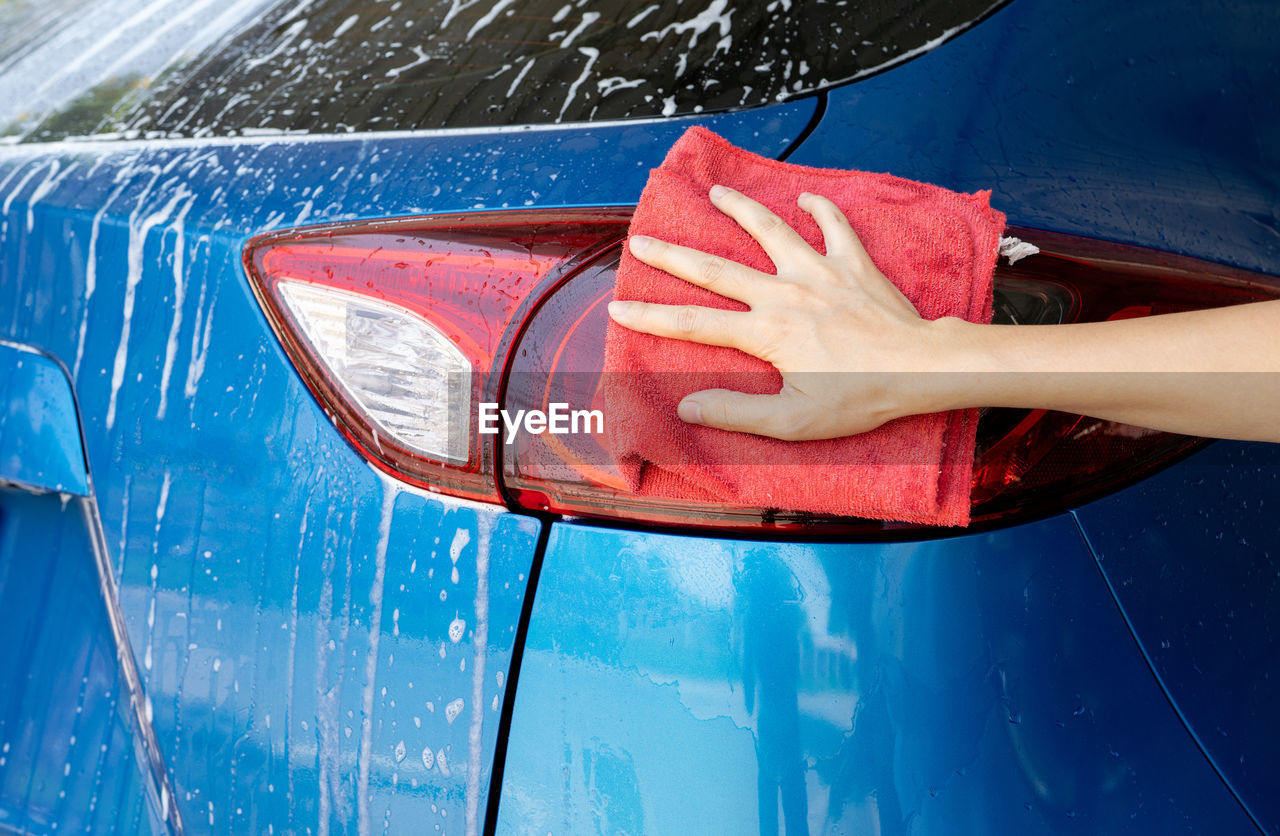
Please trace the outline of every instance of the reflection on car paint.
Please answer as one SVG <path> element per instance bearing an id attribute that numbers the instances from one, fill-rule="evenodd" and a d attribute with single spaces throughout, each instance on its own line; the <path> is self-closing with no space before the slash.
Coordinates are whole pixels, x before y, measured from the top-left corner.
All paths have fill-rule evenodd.
<path id="1" fill-rule="evenodd" d="M 1101 832 L 1120 821 L 1140 832 L 1249 832 L 1250 821 L 1202 757 L 1146 668 L 1070 515 L 996 532 L 915 543 L 752 543 L 554 523 L 536 595 L 514 714 L 498 823 L 498 832 L 680 832 L 689 821 L 710 832 L 942 834 Z"/>
<path id="2" fill-rule="evenodd" d="M 154 706 L 144 692 L 120 613 L 93 497 L 1 487 L 0 496 L 0 628 L 0 669 L 6 673 L 0 680 L 0 827 L 15 832 L 73 832 L 182 833 L 183 824 L 153 725 Z"/>

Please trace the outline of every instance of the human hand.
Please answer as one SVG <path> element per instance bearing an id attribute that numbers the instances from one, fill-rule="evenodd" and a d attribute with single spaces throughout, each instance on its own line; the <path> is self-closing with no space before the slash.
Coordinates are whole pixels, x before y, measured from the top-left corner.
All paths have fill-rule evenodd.
<path id="1" fill-rule="evenodd" d="M 776 395 L 759 395 L 711 389 L 687 395 L 677 409 L 685 422 L 791 440 L 833 438 L 864 432 L 903 415 L 937 411 L 945 398 L 934 375 L 922 374 L 935 368 L 941 345 L 959 320 L 925 321 L 902 293 L 876 268 L 842 212 L 829 199 L 808 193 L 800 195 L 797 204 L 814 218 L 822 233 L 827 254 L 816 252 L 801 236 L 767 208 L 743 194 L 719 185 L 710 189 L 711 202 L 755 237 L 776 267 L 776 276 L 688 248 L 640 236 L 629 239 L 630 252 L 642 262 L 751 307 L 745 313 L 704 307 L 616 301 L 609 305 L 610 316 L 620 325 L 648 334 L 738 349 L 771 363 L 782 376 L 783 386 Z"/>

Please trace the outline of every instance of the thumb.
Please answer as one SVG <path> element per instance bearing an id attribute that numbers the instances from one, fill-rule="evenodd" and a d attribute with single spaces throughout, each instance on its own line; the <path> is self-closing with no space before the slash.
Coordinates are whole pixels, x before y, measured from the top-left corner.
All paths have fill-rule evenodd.
<path id="1" fill-rule="evenodd" d="M 720 389 L 700 391 L 686 396 L 678 406 L 678 416 L 686 422 L 726 430 L 749 433 L 786 440 L 794 440 L 802 437 L 803 431 L 809 422 L 803 399 L 788 388 L 775 395 L 758 395 Z"/>

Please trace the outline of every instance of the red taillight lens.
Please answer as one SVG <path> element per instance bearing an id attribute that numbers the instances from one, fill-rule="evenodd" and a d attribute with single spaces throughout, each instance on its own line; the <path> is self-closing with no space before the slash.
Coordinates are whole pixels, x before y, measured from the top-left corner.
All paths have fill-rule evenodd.
<path id="1" fill-rule="evenodd" d="M 576 433 L 518 433 L 513 440 L 479 433 L 477 413 L 480 403 L 498 403 L 510 413 L 564 404 L 570 413 L 606 409 L 600 389 L 608 301 L 630 212 L 621 209 L 478 214 L 365 224 L 343 224 L 264 236 L 249 243 L 244 258 L 255 289 L 289 355 L 314 393 L 354 445 L 376 464 L 411 482 L 456 496 L 513 504 L 530 510 L 669 525 L 746 529 L 810 528 L 860 534 L 910 526 L 806 515 L 783 509 L 637 497 L 630 493 L 590 420 Z M 1031 230 L 1012 232 L 1041 247 L 1041 254 L 996 270 L 995 318 L 998 322 L 1028 324 L 1106 320 L 1241 303 L 1280 296 L 1280 283 L 1271 278 L 1159 252 Z M 991 408 L 981 415 L 972 495 L 974 523 L 1004 523 L 1061 510 L 1135 480 L 1193 449 L 1201 440 L 1061 413 Z M 605 415 L 605 421 L 626 421 L 628 416 Z"/>
<path id="2" fill-rule="evenodd" d="M 343 224 L 264 236 L 249 242 L 244 260 L 256 291 L 286 349 L 311 389 L 353 444 L 379 465 L 416 484 L 467 498 L 500 502 L 492 437 L 477 434 L 476 404 L 498 401 L 502 373 L 517 330 L 543 292 L 593 258 L 624 235 L 629 212 L 595 211 L 544 213 L 495 213 L 364 224 Z"/>
<path id="3" fill-rule="evenodd" d="M 1228 305 L 1276 297 L 1280 286 L 1272 279 L 1203 262 L 1135 248 L 1031 230 L 1011 230 L 1016 235 L 1041 247 L 1041 254 L 996 269 L 995 318 L 997 322 L 1025 324 L 1096 321 Z M 1203 440 L 1057 412 L 985 409 L 980 420 L 972 497 L 974 523 L 1008 522 L 1058 511 L 1131 482 L 1193 449 Z M 785 508 L 747 508 L 724 504 L 639 498 L 628 492 L 599 436 L 587 435 L 523 436 L 504 453 L 503 483 L 520 505 L 564 514 L 736 529 L 821 527 L 857 534 L 911 526 L 794 514 Z M 507 410 L 542 408 L 555 401 L 569 403 L 569 409 L 603 409 L 597 393 L 607 315 L 619 250 L 576 276 L 541 307 L 520 342 L 507 387 Z"/>
<path id="4" fill-rule="evenodd" d="M 974 522 L 995 521 L 1048 513 L 1076 505 L 1128 484 L 1203 444 L 1205 440 L 1082 416 L 1039 410 L 986 409 L 980 421 L 972 496 Z M 1048 322 L 1086 322 L 1116 320 L 1245 303 L 1280 297 L 1280 283 L 1274 278 L 1156 251 L 1026 229 L 1013 233 L 1040 245 L 1042 254 L 997 270 L 996 321 L 1027 323 L 1035 306 L 1026 301 L 1053 295 Z"/>

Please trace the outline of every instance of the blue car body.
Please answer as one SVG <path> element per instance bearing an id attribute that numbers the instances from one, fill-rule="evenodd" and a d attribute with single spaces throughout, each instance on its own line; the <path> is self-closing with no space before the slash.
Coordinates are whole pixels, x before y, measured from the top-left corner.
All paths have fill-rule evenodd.
<path id="1" fill-rule="evenodd" d="M 1218 441 L 1145 481 L 1056 516 L 987 531 L 854 542 L 699 535 L 525 514 L 414 489 L 371 467 L 331 423 L 281 348 L 247 281 L 240 253 L 254 234 L 308 224 L 511 208 L 634 204 L 650 170 L 689 124 L 704 124 L 747 149 L 805 164 L 890 172 L 966 191 L 988 189 L 1011 223 L 1130 243 L 1280 276 L 1280 17 L 1267 2 L 1231 8 L 1016 0 L 959 36 L 900 66 L 850 85 L 766 107 L 706 116 L 510 129 L 289 137 L 59 142 L 0 146 L 0 482 L 0 832 L 1001 833 L 1280 833 L 1280 660 L 1276 636 L 1280 603 L 1280 457 L 1270 445 Z"/>

